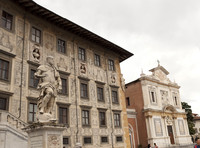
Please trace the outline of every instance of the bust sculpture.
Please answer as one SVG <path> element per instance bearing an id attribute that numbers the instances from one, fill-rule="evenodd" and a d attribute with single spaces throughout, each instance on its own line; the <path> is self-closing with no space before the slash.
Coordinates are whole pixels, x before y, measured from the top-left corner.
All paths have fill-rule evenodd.
<path id="1" fill-rule="evenodd" d="M 54 65 L 54 59 L 52 56 L 48 56 L 46 59 L 47 62 L 46 65 L 40 65 L 34 75 L 35 75 L 35 77 L 39 79 L 39 83 L 37 89 L 40 90 L 40 94 L 37 101 L 37 110 L 36 117 L 39 123 L 40 122 L 49 122 L 53 120 L 54 120 L 52 116 L 52 112 L 56 96 L 57 96 L 58 91 L 61 91 L 62 87 L 62 84 L 59 73 Z"/>

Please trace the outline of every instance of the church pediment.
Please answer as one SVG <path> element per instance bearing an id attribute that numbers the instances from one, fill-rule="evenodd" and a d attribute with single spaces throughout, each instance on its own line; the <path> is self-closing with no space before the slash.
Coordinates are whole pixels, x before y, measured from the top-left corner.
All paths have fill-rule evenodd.
<path id="1" fill-rule="evenodd" d="M 167 106 L 166 104 L 163 108 L 163 112 L 170 112 L 174 113 L 177 112 L 176 108 L 173 106 L 169 104 Z"/>
<path id="2" fill-rule="evenodd" d="M 159 63 L 158 62 L 158 66 L 148 71 L 152 72 L 152 76 L 160 81 L 165 83 L 169 83 L 170 81 L 167 76 L 169 73 L 162 65 L 161 67 Z"/>

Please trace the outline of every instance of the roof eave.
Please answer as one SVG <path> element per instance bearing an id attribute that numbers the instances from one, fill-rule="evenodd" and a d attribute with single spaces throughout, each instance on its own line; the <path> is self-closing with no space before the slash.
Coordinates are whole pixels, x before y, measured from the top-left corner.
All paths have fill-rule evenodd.
<path id="1" fill-rule="evenodd" d="M 80 36 L 97 44 L 103 47 L 107 48 L 112 51 L 119 54 L 119 61 L 121 62 L 134 55 L 132 53 L 113 43 L 86 29 L 74 23 L 67 19 L 62 17 L 55 13 L 41 6 L 32 0 L 11 0 L 17 3 L 27 11 L 32 14 L 37 16 L 58 26 L 63 28 L 63 29 L 73 33 Z"/>

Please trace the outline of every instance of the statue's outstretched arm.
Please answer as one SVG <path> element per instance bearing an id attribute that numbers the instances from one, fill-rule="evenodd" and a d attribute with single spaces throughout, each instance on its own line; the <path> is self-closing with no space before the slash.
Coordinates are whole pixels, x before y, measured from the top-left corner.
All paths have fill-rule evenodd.
<path id="1" fill-rule="evenodd" d="M 42 78 L 47 76 L 42 74 L 41 75 L 42 71 L 41 70 L 37 70 L 34 75 L 36 78 Z"/>

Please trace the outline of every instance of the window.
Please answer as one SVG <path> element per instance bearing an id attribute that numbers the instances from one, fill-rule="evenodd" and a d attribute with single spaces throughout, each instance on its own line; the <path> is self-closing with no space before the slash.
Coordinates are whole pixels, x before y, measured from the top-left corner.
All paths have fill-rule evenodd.
<path id="1" fill-rule="evenodd" d="M 102 92 L 104 92 L 102 87 L 97 87 L 97 97 L 98 101 L 104 101 L 104 93 Z"/>
<path id="2" fill-rule="evenodd" d="M 63 137 L 63 144 L 64 146 L 69 145 L 69 138 L 67 137 Z"/>
<path id="3" fill-rule="evenodd" d="M 126 106 L 130 106 L 130 98 L 128 96 L 126 99 Z"/>
<path id="4" fill-rule="evenodd" d="M 65 41 L 64 41 L 60 39 L 58 39 L 58 52 L 65 53 L 66 53 L 66 50 Z"/>
<path id="5" fill-rule="evenodd" d="M 100 55 L 95 54 L 94 57 L 94 64 L 97 66 L 101 66 L 100 57 Z"/>
<path id="6" fill-rule="evenodd" d="M 7 97 L 0 97 L 0 110 L 8 110 L 8 98 Z M 0 96 L 2 96 L 2 94 L 0 94 Z"/>
<path id="7" fill-rule="evenodd" d="M 108 143 L 108 137 L 101 137 L 101 143 Z"/>
<path id="8" fill-rule="evenodd" d="M 36 70 L 31 68 L 30 71 L 30 75 L 29 86 L 32 87 L 37 88 L 39 81 L 39 79 L 35 78 L 34 73 L 35 75 Z"/>
<path id="9" fill-rule="evenodd" d="M 114 103 L 118 103 L 118 95 L 117 91 L 113 90 L 112 91 L 112 102 Z"/>
<path id="10" fill-rule="evenodd" d="M 151 92 L 152 102 L 155 102 L 155 99 L 154 92 Z"/>
<path id="11" fill-rule="evenodd" d="M 120 127 L 120 113 L 114 113 L 114 126 L 116 127 Z"/>
<path id="12" fill-rule="evenodd" d="M 115 69 L 114 65 L 114 61 L 110 59 L 108 61 L 108 69 L 112 71 L 116 70 Z"/>
<path id="13" fill-rule="evenodd" d="M 89 115 L 89 110 L 82 110 L 82 125 L 85 125 L 83 126 L 87 125 L 86 126 L 89 125 L 90 125 L 89 118 L 90 120 Z"/>
<path id="14" fill-rule="evenodd" d="M 176 107 L 178 105 L 177 101 L 177 97 L 175 95 L 174 99 Z"/>
<path id="15" fill-rule="evenodd" d="M 80 47 L 79 46 L 78 55 L 79 59 L 85 61 L 86 59 L 85 49 Z"/>
<path id="16" fill-rule="evenodd" d="M 84 137 L 84 144 L 91 144 L 92 142 L 92 138 L 90 137 Z"/>
<path id="17" fill-rule="evenodd" d="M 88 98 L 88 85 L 84 83 L 82 83 L 80 84 L 80 88 L 81 92 L 80 90 L 81 96 L 83 98 Z"/>
<path id="18" fill-rule="evenodd" d="M 177 96 L 174 96 L 174 102 L 175 106 L 178 106 L 178 101 Z"/>
<path id="19" fill-rule="evenodd" d="M 32 27 L 31 36 L 32 41 L 33 41 L 37 43 L 41 43 L 41 31 L 38 29 L 34 27 Z"/>
<path id="20" fill-rule="evenodd" d="M 59 123 L 63 124 L 67 124 L 68 122 L 68 109 L 64 107 L 59 107 Z"/>
<path id="21" fill-rule="evenodd" d="M 3 27 L 9 30 L 12 30 L 13 16 L 10 14 L 4 11 L 2 13 L 2 27 Z"/>
<path id="22" fill-rule="evenodd" d="M 123 140 L 122 136 L 117 136 L 116 139 L 117 142 L 122 142 Z"/>
<path id="23" fill-rule="evenodd" d="M 31 122 L 35 122 L 36 120 L 37 104 L 35 103 L 31 103 L 33 102 L 29 103 L 29 112 L 28 121 Z"/>
<path id="24" fill-rule="evenodd" d="M 63 94 L 67 94 L 68 93 L 67 88 L 67 79 L 63 78 L 61 78 L 62 84 L 62 88 L 61 93 Z"/>
<path id="25" fill-rule="evenodd" d="M 9 79 L 9 62 L 5 60 L 1 59 L 0 60 L 0 79 L 7 80 Z"/>
<path id="26" fill-rule="evenodd" d="M 99 122 L 100 126 L 106 126 L 106 112 L 104 111 L 99 111 Z"/>

